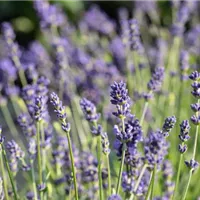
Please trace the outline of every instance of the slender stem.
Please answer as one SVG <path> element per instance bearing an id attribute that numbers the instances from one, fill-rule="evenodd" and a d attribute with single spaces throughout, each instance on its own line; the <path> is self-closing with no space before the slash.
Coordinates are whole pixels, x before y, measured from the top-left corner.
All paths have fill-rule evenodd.
<path id="1" fill-rule="evenodd" d="M 140 125 L 142 126 L 144 119 L 144 118 L 146 114 L 149 102 L 146 101 L 144 107 L 142 115 L 140 121 Z"/>
<path id="2" fill-rule="evenodd" d="M 199 125 L 197 125 L 196 128 L 195 139 L 194 143 L 193 156 L 192 158 L 195 159 L 196 151 L 197 146 L 198 136 Z"/>
<path id="3" fill-rule="evenodd" d="M 37 134 L 36 132 L 37 136 L 37 153 L 38 165 L 39 179 L 39 183 L 41 186 L 43 182 L 42 175 L 42 170 L 41 161 L 42 163 L 41 158 L 41 154 L 40 139 L 40 122 L 38 121 L 36 125 L 37 125 Z M 40 191 L 40 196 L 41 200 L 42 200 L 43 193 L 44 192 Z"/>
<path id="4" fill-rule="evenodd" d="M 189 175 L 188 183 L 187 184 L 185 192 L 182 198 L 182 200 L 185 200 L 186 198 L 189 187 L 191 181 L 193 170 L 194 169 L 191 169 Z"/>
<path id="5" fill-rule="evenodd" d="M 5 119 L 8 126 L 14 138 L 16 139 L 16 135 L 18 132 L 16 127 L 11 116 L 10 112 L 7 107 L 7 105 L 1 105 L 2 115 L 3 113 L 4 119 Z"/>
<path id="6" fill-rule="evenodd" d="M 23 87 L 27 85 L 27 81 L 24 73 L 24 70 L 20 69 L 22 70 L 18 70 L 20 71 L 18 72 L 21 83 Z"/>
<path id="7" fill-rule="evenodd" d="M 7 200 L 9 200 L 8 192 L 7 187 L 7 180 L 4 166 L 2 154 L 2 152 L 1 150 L 0 157 L 0 164 L 2 173 L 3 183 L 5 198 Z"/>
<path id="8" fill-rule="evenodd" d="M 120 189 L 122 175 L 124 163 L 125 157 L 126 148 L 124 143 L 122 149 L 123 149 L 122 152 L 122 157 L 121 161 L 119 174 L 118 179 L 116 193 L 117 195 L 119 192 L 119 187 Z"/>
<path id="9" fill-rule="evenodd" d="M 119 187 L 120 189 L 122 175 L 124 163 L 125 157 L 126 148 L 126 144 L 124 143 L 123 142 L 122 149 L 122 157 L 121 161 L 119 174 L 118 179 L 116 193 L 117 195 L 119 192 Z M 125 121 L 124 119 L 126 118 L 122 117 L 121 122 L 122 120 L 122 131 L 125 132 Z"/>
<path id="10" fill-rule="evenodd" d="M 5 149 L 3 144 L 1 144 L 2 151 L 4 160 L 6 164 L 6 166 L 8 173 L 9 177 L 12 187 L 14 195 L 14 199 L 17 200 L 18 200 L 16 189 L 14 182 L 13 174 L 12 173 L 10 169 L 9 163 L 7 157 Z"/>
<path id="11" fill-rule="evenodd" d="M 9 98 L 11 99 L 12 106 L 15 112 L 15 115 L 18 116 L 19 116 L 20 112 L 20 110 L 18 106 L 19 105 L 15 103 L 18 101 L 18 100 L 16 96 L 14 97 Z"/>
<path id="12" fill-rule="evenodd" d="M 152 181 L 152 186 L 150 199 L 153 200 L 154 186 L 155 178 L 157 166 L 155 163 L 154 167 Z"/>
<path id="13" fill-rule="evenodd" d="M 182 155 L 181 153 L 178 166 L 178 170 L 176 180 L 175 187 L 172 199 L 173 200 L 175 199 L 177 189 L 179 184 L 180 174 L 182 162 L 183 157 L 183 153 Z"/>
<path id="14" fill-rule="evenodd" d="M 75 198 L 76 200 L 80 199 L 78 197 L 78 190 L 76 176 L 76 170 L 75 166 L 73 153 L 72 148 L 71 139 L 70 141 L 70 136 L 69 132 L 66 132 L 68 143 L 70 156 L 71 162 L 72 171 L 73 175 L 73 179 L 75 192 Z"/>
<path id="15" fill-rule="evenodd" d="M 145 200 L 148 200 L 149 198 L 152 187 L 152 182 L 153 172 L 152 170 L 150 177 L 150 184 L 149 182 L 147 193 L 145 197 Z"/>
<path id="16" fill-rule="evenodd" d="M 111 188 L 111 174 L 110 167 L 109 154 L 107 154 L 106 159 L 107 157 L 107 162 L 108 176 L 108 194 L 111 195 L 111 191 L 112 193 Z"/>
<path id="17" fill-rule="evenodd" d="M 46 155 L 45 140 L 44 127 L 43 126 L 44 124 L 42 120 L 40 123 L 40 130 L 42 142 L 42 153 L 43 159 L 42 160 L 42 164 L 43 178 L 46 177 Z"/>
<path id="18" fill-rule="evenodd" d="M 32 159 L 31 161 L 31 172 L 32 180 L 34 195 L 34 199 L 37 200 L 38 196 L 37 198 L 37 191 L 35 177 L 34 163 Z"/>
<path id="19" fill-rule="evenodd" d="M 98 171 L 99 187 L 99 196 L 100 200 L 104 199 L 103 198 L 103 194 L 102 181 L 102 175 L 101 166 L 102 160 L 101 156 L 102 152 L 101 135 L 97 136 L 97 150 L 98 166 Z"/>
<path id="20" fill-rule="evenodd" d="M 136 192 L 139 185 L 143 176 L 146 169 L 148 165 L 149 164 L 144 164 L 140 173 L 140 174 L 136 183 L 133 191 L 134 191 L 131 195 L 129 199 L 130 200 L 132 200 L 134 197 L 134 193 Z"/>

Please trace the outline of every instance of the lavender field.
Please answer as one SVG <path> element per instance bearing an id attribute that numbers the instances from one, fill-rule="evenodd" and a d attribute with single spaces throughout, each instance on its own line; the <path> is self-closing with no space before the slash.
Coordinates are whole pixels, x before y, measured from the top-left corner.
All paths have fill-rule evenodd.
<path id="1" fill-rule="evenodd" d="M 20 18 L 14 17 L 1 20 L 0 31 L 0 200 L 137 200 L 200 200 L 200 172 L 199 168 L 200 156 L 200 44 L 200 1 L 135 1 L 118 4 L 120 8 L 109 10 L 115 2 L 106 2 L 103 9 L 98 2 L 88 3 L 80 1 L 75 5 L 89 5 L 80 7 L 75 13 L 69 12 L 62 1 L 53 1 L 29 1 L 32 10 L 36 17 L 35 26 L 31 24 L 29 19 L 22 16 Z M 31 28 L 38 33 L 25 44 L 20 43 L 19 30 L 24 33 L 20 38 L 26 40 L 25 33 Z M 6 4 L 0 1 L 0 12 Z M 18 5 L 24 5 L 22 0 Z M 9 0 L 10 5 L 15 5 Z M 116 16 L 112 15 L 116 10 Z"/>

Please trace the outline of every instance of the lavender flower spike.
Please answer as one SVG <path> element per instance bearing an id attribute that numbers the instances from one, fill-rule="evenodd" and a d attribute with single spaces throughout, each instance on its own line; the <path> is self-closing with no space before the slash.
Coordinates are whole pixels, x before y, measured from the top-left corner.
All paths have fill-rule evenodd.
<path id="1" fill-rule="evenodd" d="M 110 94 L 111 98 L 111 103 L 114 105 L 116 105 L 117 111 L 118 112 L 113 112 L 113 116 L 114 115 L 119 118 L 124 118 L 129 115 L 130 111 L 129 106 L 130 108 L 130 97 L 128 95 L 128 91 L 126 87 L 126 83 L 122 81 L 118 82 L 120 83 L 114 82 L 113 86 L 112 84 L 111 86 L 111 90 Z"/>
<path id="2" fill-rule="evenodd" d="M 168 137 L 169 136 L 169 132 L 172 130 L 175 125 L 176 121 L 176 117 L 174 116 L 170 116 L 172 117 L 168 117 L 166 118 L 164 123 L 162 129 L 164 136 L 164 137 Z"/>
<path id="3" fill-rule="evenodd" d="M 83 112 L 86 119 L 87 120 L 91 122 L 94 122 L 98 120 L 99 118 L 99 114 L 97 114 L 96 110 L 96 106 L 90 101 L 85 98 L 83 98 L 82 100 L 81 98 L 80 105 L 81 107 Z"/>
<path id="4" fill-rule="evenodd" d="M 62 104 L 62 100 L 61 102 L 58 96 L 58 95 L 53 92 L 51 95 L 51 100 L 50 100 L 52 104 L 54 107 L 54 112 L 57 113 L 57 116 L 61 122 L 62 126 L 62 129 L 67 132 L 71 131 L 70 130 L 70 124 L 66 122 L 67 120 L 67 115 L 65 111 L 65 107 Z"/>

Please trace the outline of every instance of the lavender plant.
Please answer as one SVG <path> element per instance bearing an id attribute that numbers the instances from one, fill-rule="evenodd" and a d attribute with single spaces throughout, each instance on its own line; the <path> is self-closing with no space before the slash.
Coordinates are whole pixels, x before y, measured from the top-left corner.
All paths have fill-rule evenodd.
<path id="1" fill-rule="evenodd" d="M 29 200 L 66 199 L 87 200 L 92 199 L 107 200 L 155 200 L 198 199 L 200 195 L 198 187 L 199 168 L 199 156 L 200 94 L 200 78 L 198 53 L 200 49 L 200 36 L 198 8 L 199 2 L 180 1 L 160 2 L 144 2 L 134 1 L 132 13 L 127 8 L 120 8 L 118 15 L 119 21 L 112 19 L 96 5 L 80 13 L 81 17 L 75 23 L 70 20 L 70 14 L 63 9 L 61 2 L 54 2 L 42 1 L 34 1 L 32 6 L 35 11 L 40 29 L 39 37 L 25 47 L 21 46 L 18 38 L 15 23 L 9 22 L 2 22 L 0 44 L 0 125 L 0 199 L 13 200 L 25 199 Z M 169 4 L 168 8 L 172 16 L 166 16 L 162 10 L 165 4 Z M 190 95 L 190 80 L 192 80 L 192 90 Z"/>

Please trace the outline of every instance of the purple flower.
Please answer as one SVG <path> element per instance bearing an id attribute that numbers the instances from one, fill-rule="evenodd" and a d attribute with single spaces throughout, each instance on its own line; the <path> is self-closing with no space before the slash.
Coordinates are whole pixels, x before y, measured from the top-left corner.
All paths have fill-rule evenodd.
<path id="1" fill-rule="evenodd" d="M 87 120 L 91 122 L 95 122 L 98 121 L 98 120 L 100 116 L 96 111 L 96 106 L 90 101 L 85 98 L 84 98 L 80 100 L 80 105 L 86 119 Z"/>
<path id="2" fill-rule="evenodd" d="M 150 132 L 147 139 L 146 138 L 144 150 L 145 150 L 145 157 L 147 161 L 148 162 L 150 167 L 154 166 L 156 164 L 159 166 L 163 161 L 166 154 L 167 154 L 168 144 L 165 139 L 165 138 L 162 133 L 162 131 L 159 131 L 159 130 L 155 132 Z"/>
<path id="3" fill-rule="evenodd" d="M 196 104 L 192 104 L 190 105 L 192 110 L 195 112 L 199 112 L 200 110 L 200 104 L 198 103 L 194 103 Z"/>
<path id="4" fill-rule="evenodd" d="M 130 174 L 126 172 L 123 172 L 122 175 L 122 187 L 124 192 L 133 192 L 134 187 L 135 183 L 134 177 Z"/>
<path id="5" fill-rule="evenodd" d="M 27 200 L 34 200 L 35 197 L 33 192 L 29 191 L 30 192 L 27 192 L 26 196 Z"/>
<path id="6" fill-rule="evenodd" d="M 11 25 L 7 22 L 3 24 L 2 29 L 3 35 L 6 45 L 8 52 L 9 57 L 12 61 L 15 68 L 19 70 L 19 69 L 21 66 L 20 60 L 21 54 L 21 52 L 18 44 L 14 41 L 15 37 L 15 35 Z"/>
<path id="7" fill-rule="evenodd" d="M 102 132 L 101 136 L 102 148 L 104 150 L 102 150 L 105 155 L 106 155 L 110 154 L 110 150 L 111 151 L 109 147 L 110 143 L 109 142 L 108 136 L 106 132 Z"/>
<path id="8" fill-rule="evenodd" d="M 200 79 L 200 73 L 197 71 L 193 71 L 195 72 L 192 72 L 189 76 L 190 79 L 194 81 L 199 81 Z"/>
<path id="9" fill-rule="evenodd" d="M 191 170 L 194 170 L 198 168 L 199 167 L 199 163 L 193 159 L 189 160 L 191 161 L 185 161 L 186 166 Z"/>
<path id="10" fill-rule="evenodd" d="M 173 36 L 181 36 L 183 34 L 184 30 L 185 23 L 186 23 L 189 17 L 190 12 L 191 12 L 188 5 L 186 4 L 188 3 L 182 2 L 181 2 L 178 7 L 178 9 L 175 23 L 172 25 L 171 32 Z"/>
<path id="11" fill-rule="evenodd" d="M 194 115 L 190 118 L 192 122 L 194 125 L 199 125 L 200 123 L 200 116 Z"/>
<path id="12" fill-rule="evenodd" d="M 2 25 L 1 29 L 3 34 L 3 36 L 6 41 L 6 42 L 10 44 L 10 42 L 11 42 L 16 39 L 14 38 L 16 37 L 12 27 L 10 23 L 6 22 L 5 21 Z"/>
<path id="13" fill-rule="evenodd" d="M 164 77 L 164 68 L 162 67 L 157 67 L 152 75 L 152 77 L 148 84 L 147 85 L 147 86 L 150 91 L 154 91 L 156 92 L 160 90 L 161 88 Z"/>
<path id="14" fill-rule="evenodd" d="M 6 145 L 6 147 L 8 151 L 10 154 L 10 167 L 13 172 L 17 172 L 18 168 L 18 160 L 23 159 L 25 155 L 25 154 L 17 143 L 13 140 L 9 141 L 8 141 Z"/>
<path id="15" fill-rule="evenodd" d="M 10 154 L 14 156 L 18 159 L 24 158 L 25 154 L 24 153 L 21 149 L 19 145 L 13 140 L 9 141 L 8 141 L 6 145 L 6 147 Z"/>
<path id="16" fill-rule="evenodd" d="M 172 117 L 168 117 L 166 118 L 164 123 L 162 129 L 164 136 L 164 137 L 168 137 L 169 136 L 169 132 L 172 130 L 175 125 L 176 121 L 176 117 L 174 116 L 170 116 Z"/>
<path id="17" fill-rule="evenodd" d="M 195 81 L 196 82 L 193 82 L 191 86 L 192 86 L 193 89 L 192 92 L 191 92 L 194 97 L 199 98 L 200 96 L 200 83 Z"/>
<path id="18" fill-rule="evenodd" d="M 111 103 L 115 105 L 122 105 L 128 103 L 130 101 L 130 97 L 128 95 L 128 90 L 126 88 L 126 83 L 125 83 L 122 81 L 118 83 L 116 82 L 112 85 L 111 86 L 111 90 L 110 94 L 111 98 Z"/>
<path id="19" fill-rule="evenodd" d="M 181 77 L 181 81 L 182 79 L 183 81 L 188 79 L 188 75 L 187 72 L 190 66 L 189 63 L 189 53 L 187 51 L 183 50 L 182 50 L 180 54 L 179 62 L 180 62 Z"/>
<path id="20" fill-rule="evenodd" d="M 51 95 L 51 102 L 54 107 L 54 112 L 57 113 L 57 116 L 61 122 L 62 129 L 66 132 L 69 132 L 70 130 L 70 125 L 71 124 L 67 123 L 67 116 L 65 111 L 65 107 L 62 105 L 62 101 L 60 101 L 59 96 L 58 98 L 57 94 L 53 93 Z"/>
<path id="21" fill-rule="evenodd" d="M 189 140 L 190 139 L 189 132 L 190 128 L 191 128 L 188 120 L 183 120 L 181 124 L 180 125 L 180 133 L 179 137 L 182 142 L 185 142 Z"/>
<path id="22" fill-rule="evenodd" d="M 33 122 L 33 121 L 28 114 L 24 113 L 22 114 L 20 114 L 18 118 L 18 122 L 24 133 L 27 137 L 32 137 L 36 135 L 36 128 Z"/>
<path id="23" fill-rule="evenodd" d="M 184 143 L 187 142 L 190 138 L 189 134 L 190 128 L 191 128 L 188 120 L 183 120 L 181 124 L 180 125 L 180 129 L 181 129 L 180 131 L 179 138 L 182 142 L 183 143 L 179 144 L 178 149 L 181 154 L 185 153 L 187 150 L 187 145 Z"/>
<path id="24" fill-rule="evenodd" d="M 116 194 L 112 194 L 112 195 L 108 197 L 108 200 L 121 200 L 123 199 L 119 196 L 121 195 Z"/>
<path id="25" fill-rule="evenodd" d="M 124 72 L 124 65 L 126 60 L 125 55 L 125 49 L 123 43 L 123 41 L 118 37 L 114 38 L 111 42 L 110 47 L 110 49 L 114 58 L 114 63 L 118 66 L 120 71 Z"/>
<path id="26" fill-rule="evenodd" d="M 152 1 L 147 2 L 145 1 L 137 1 L 133 2 L 135 3 L 135 10 L 137 11 L 139 10 L 141 12 L 145 12 L 149 13 L 147 12 L 152 12 L 156 10 L 157 9 L 157 5 L 156 3 L 158 2 Z"/>
<path id="27" fill-rule="evenodd" d="M 55 5 L 49 4 L 48 1 L 34 1 L 34 6 L 41 20 L 41 26 L 44 28 L 48 28 L 52 26 L 62 26 L 65 22 L 65 18 L 64 14 L 63 14 L 61 9 Z"/>
<path id="28" fill-rule="evenodd" d="M 39 96 L 35 98 L 35 102 L 34 111 L 35 111 L 34 116 L 36 121 L 40 121 L 44 119 L 45 117 L 46 107 L 46 103 L 44 97 L 40 96 Z"/>
<path id="29" fill-rule="evenodd" d="M 136 19 L 132 19 L 128 21 L 129 25 L 130 35 L 129 34 L 130 49 L 134 51 L 136 51 L 140 53 L 144 51 L 141 41 L 140 36 L 140 32 L 138 22 Z"/>
<path id="30" fill-rule="evenodd" d="M 114 131 L 113 129 L 115 136 L 116 134 L 116 138 L 122 142 L 126 142 L 132 139 L 132 137 L 131 126 L 130 128 L 128 124 L 126 124 L 125 127 L 125 131 L 122 131 L 122 127 L 119 128 L 116 124 L 114 127 Z"/>
<path id="31" fill-rule="evenodd" d="M 164 196 L 168 199 L 170 199 L 171 198 L 173 194 L 174 188 L 175 185 L 173 181 L 172 181 L 174 173 L 173 174 L 173 169 L 172 165 L 169 160 L 165 160 L 163 163 L 162 169 L 163 173 L 163 176 L 165 181 L 164 186 L 165 184 L 165 191 Z"/>
<path id="32" fill-rule="evenodd" d="M 31 138 L 29 139 L 28 148 L 28 152 L 30 156 L 31 159 L 34 159 L 37 151 L 36 147 L 37 149 L 37 147 L 35 139 Z"/>
<path id="33" fill-rule="evenodd" d="M 187 145 L 185 144 L 179 144 L 178 149 L 181 154 L 185 153 L 187 150 Z"/>
<path id="34" fill-rule="evenodd" d="M 112 34 L 115 30 L 115 23 L 109 19 L 106 13 L 102 12 L 99 8 L 98 6 L 92 6 L 85 14 L 84 18 L 84 22 L 86 23 L 89 28 L 89 29 L 97 31 L 103 34 L 108 35 Z"/>

